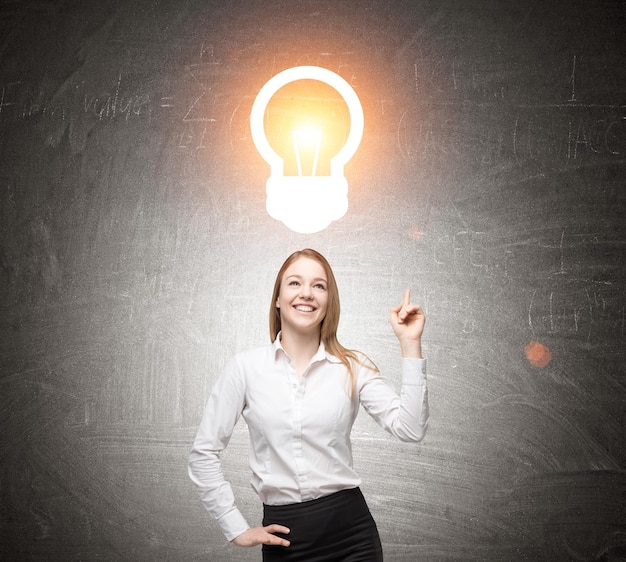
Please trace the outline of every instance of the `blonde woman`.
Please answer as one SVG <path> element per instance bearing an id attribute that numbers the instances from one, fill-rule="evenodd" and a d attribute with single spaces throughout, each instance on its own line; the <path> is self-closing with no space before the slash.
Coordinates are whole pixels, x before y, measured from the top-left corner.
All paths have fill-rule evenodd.
<path id="1" fill-rule="evenodd" d="M 361 480 L 353 468 L 350 433 L 360 405 L 387 431 L 402 441 L 421 442 L 429 419 L 425 367 L 420 344 L 426 318 L 421 308 L 411 303 L 408 289 L 401 304 L 391 309 L 390 320 L 402 352 L 402 390 L 399 396 L 364 354 L 343 347 L 336 338 L 340 312 L 338 288 L 329 262 L 315 250 L 305 249 L 291 254 L 278 272 L 270 305 L 270 345 L 237 354 L 226 366 L 210 394 L 189 459 L 189 476 L 198 487 L 204 507 L 213 515 L 227 539 L 242 547 L 262 546 L 263 561 L 350 562 L 383 560 L 382 548 L 376 525 L 359 488 Z M 251 527 L 237 508 L 232 490 L 222 473 L 219 457 L 241 415 L 249 428 L 251 484 L 263 503 L 263 524 Z"/>

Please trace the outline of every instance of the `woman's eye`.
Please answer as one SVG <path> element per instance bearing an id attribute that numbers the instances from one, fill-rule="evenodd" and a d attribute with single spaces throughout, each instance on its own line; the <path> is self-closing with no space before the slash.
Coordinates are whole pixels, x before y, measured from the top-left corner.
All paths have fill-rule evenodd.
<path id="1" fill-rule="evenodd" d="M 316 284 L 315 287 L 321 290 L 325 290 L 325 286 L 322 284 Z"/>

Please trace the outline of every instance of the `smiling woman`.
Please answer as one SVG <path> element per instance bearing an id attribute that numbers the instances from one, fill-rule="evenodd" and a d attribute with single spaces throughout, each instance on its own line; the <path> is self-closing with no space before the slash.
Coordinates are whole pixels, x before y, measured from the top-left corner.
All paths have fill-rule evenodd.
<path id="1" fill-rule="evenodd" d="M 420 344 L 426 318 L 421 308 L 411 303 L 408 289 L 401 304 L 391 309 L 390 320 L 402 353 L 402 391 L 399 396 L 364 354 L 346 348 L 336 339 L 341 305 L 333 271 L 324 256 L 307 248 L 288 257 L 276 276 L 270 311 L 270 345 L 238 354 L 228 363 L 211 392 L 189 459 L 189 476 L 198 487 L 205 509 L 214 516 L 227 539 L 242 547 L 262 546 L 264 562 L 305 560 L 311 562 L 365 560 L 373 562 L 382 561 L 382 548 L 375 522 L 360 491 L 360 478 L 353 468 L 350 434 L 360 404 L 384 429 L 403 442 L 421 442 L 429 420 L 425 365 Z M 251 528 L 237 508 L 231 486 L 223 476 L 219 457 L 241 415 L 246 420 L 250 436 L 251 483 L 264 505 L 263 524 Z"/>

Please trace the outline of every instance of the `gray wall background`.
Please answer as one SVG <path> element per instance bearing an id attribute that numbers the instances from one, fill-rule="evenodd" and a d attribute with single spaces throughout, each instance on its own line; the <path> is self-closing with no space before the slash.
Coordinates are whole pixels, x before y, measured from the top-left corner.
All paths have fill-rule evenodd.
<path id="1" fill-rule="evenodd" d="M 186 459 L 208 393 L 223 364 L 236 351 L 268 342 L 267 317 L 274 274 L 289 252 L 310 245 L 325 254 L 334 266 L 342 295 L 341 341 L 370 355 L 397 386 L 399 349 L 386 318 L 407 285 L 426 310 L 432 425 L 425 441 L 416 447 L 396 442 L 362 414 L 354 430 L 355 461 L 389 561 L 618 560 L 626 556 L 624 409 L 625 310 L 624 247 L 626 124 L 624 2 L 303 1 L 137 2 L 13 2 L 0 4 L 0 463 L 0 557 L 4 560 L 259 560 L 260 552 L 231 548 L 203 510 L 186 473 Z M 348 215 L 317 235 L 294 234 L 265 214 L 266 165 L 252 145 L 247 120 L 255 93 L 277 71 L 299 64 L 318 64 L 339 73 L 352 84 L 363 103 L 366 123 L 362 145 L 345 171 L 350 187 Z M 248 484 L 246 430 L 240 425 L 224 458 L 225 469 L 249 521 L 260 521 L 260 506 Z M 534 367 L 525 350 L 531 341 L 550 349 L 551 362 Z"/>

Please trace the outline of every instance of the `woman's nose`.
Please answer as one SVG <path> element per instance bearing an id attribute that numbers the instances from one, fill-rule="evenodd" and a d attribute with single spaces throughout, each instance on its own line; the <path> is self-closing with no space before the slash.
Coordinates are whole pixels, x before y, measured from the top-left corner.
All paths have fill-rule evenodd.
<path id="1" fill-rule="evenodd" d="M 312 296 L 311 287 L 307 284 L 302 284 L 301 287 L 301 296 L 304 298 L 311 298 Z"/>

